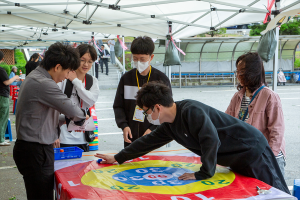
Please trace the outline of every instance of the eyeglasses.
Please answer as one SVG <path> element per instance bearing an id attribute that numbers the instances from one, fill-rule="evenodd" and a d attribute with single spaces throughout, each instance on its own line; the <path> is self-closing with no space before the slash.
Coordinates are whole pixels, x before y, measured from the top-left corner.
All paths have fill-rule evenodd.
<path id="1" fill-rule="evenodd" d="M 153 111 L 154 107 L 153 105 L 152 107 L 150 107 L 145 111 L 143 111 L 144 116 L 147 117 L 148 117 L 147 111 L 148 112 L 151 108 Z"/>
<path id="2" fill-rule="evenodd" d="M 93 63 L 93 61 L 89 61 L 81 60 L 82 65 L 83 64 L 87 63 L 85 64 L 92 65 Z"/>

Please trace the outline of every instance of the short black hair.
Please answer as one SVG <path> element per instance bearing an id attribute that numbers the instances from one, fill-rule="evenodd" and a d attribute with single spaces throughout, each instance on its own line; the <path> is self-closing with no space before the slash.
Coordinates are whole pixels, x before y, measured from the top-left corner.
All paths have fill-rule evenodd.
<path id="1" fill-rule="evenodd" d="M 104 45 L 101 45 L 101 47 L 104 47 Z"/>
<path id="2" fill-rule="evenodd" d="M 1 50 L 0 53 L 0 61 L 4 58 L 4 54 Z"/>
<path id="3" fill-rule="evenodd" d="M 52 44 L 46 52 L 44 58 L 41 63 L 41 67 L 42 67 L 48 71 L 53 68 L 58 64 L 60 64 L 64 70 L 68 69 L 73 70 L 77 70 L 80 65 L 80 58 L 78 50 L 67 44 L 59 43 L 61 42 L 57 42 L 53 44 Z"/>
<path id="4" fill-rule="evenodd" d="M 173 105 L 174 101 L 173 101 L 171 89 L 165 84 L 161 81 L 153 81 L 143 85 L 143 86 L 137 93 L 136 98 L 137 104 L 141 109 L 144 106 L 148 108 L 153 108 L 157 104 L 159 104 L 166 107 L 170 107 Z"/>
<path id="5" fill-rule="evenodd" d="M 236 67 L 241 66 L 241 70 L 240 68 L 239 73 L 241 83 L 237 84 L 237 89 L 240 90 L 244 87 L 248 88 L 252 93 L 257 89 L 263 84 L 267 87 L 267 84 L 265 80 L 265 72 L 263 62 L 261 58 L 257 52 L 253 53 L 249 52 L 243 55 L 242 55 L 237 59 L 236 63 Z M 240 86 L 242 82 L 243 86 Z"/>
<path id="6" fill-rule="evenodd" d="M 141 54 L 152 55 L 154 51 L 155 47 L 153 40 L 150 37 L 146 36 L 142 36 L 144 37 L 139 36 L 133 40 L 131 45 L 131 49 L 130 49 L 132 54 Z"/>
<path id="7" fill-rule="evenodd" d="M 84 54 L 89 53 L 93 61 L 95 61 L 97 58 L 97 53 L 94 47 L 88 44 L 82 44 L 78 46 L 77 49 L 80 55 L 81 58 Z"/>

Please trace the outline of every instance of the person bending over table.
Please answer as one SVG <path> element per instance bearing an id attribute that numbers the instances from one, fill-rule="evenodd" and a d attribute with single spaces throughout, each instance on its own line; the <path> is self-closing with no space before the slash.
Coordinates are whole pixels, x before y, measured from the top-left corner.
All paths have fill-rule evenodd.
<path id="1" fill-rule="evenodd" d="M 267 141 L 261 132 L 254 127 L 225 113 L 197 101 L 193 100 L 186 100 L 174 102 L 169 87 L 159 82 L 150 82 L 137 92 L 137 105 L 144 110 L 144 113 L 150 123 L 162 124 L 149 134 L 139 138 L 130 145 L 115 155 L 95 154 L 96 157 L 104 159 L 103 163 L 113 163 L 116 161 L 121 164 L 128 160 L 142 156 L 174 140 L 180 144 L 201 157 L 202 166 L 199 171 L 192 173 L 185 173 L 178 178 L 181 180 L 203 180 L 214 176 L 217 164 L 224 166 L 229 167 L 234 171 L 242 175 L 255 178 L 289 194 L 290 193 L 273 153 L 269 146 Z"/>
<path id="2" fill-rule="evenodd" d="M 49 47 L 41 64 L 41 66 L 32 71 L 26 78 L 22 84 L 22 88 L 19 93 L 16 111 L 16 127 L 17 139 L 13 151 L 13 157 L 19 171 L 23 176 L 28 199 L 34 199 L 53 200 L 54 172 L 54 155 L 53 144 L 59 137 L 60 130 L 59 127 L 59 113 L 63 113 L 69 118 L 73 120 L 79 126 L 83 125 L 87 114 L 71 101 L 58 87 L 57 83 L 63 81 L 71 70 L 76 70 L 80 64 L 80 60 L 79 53 L 69 45 L 65 45 L 57 42 Z"/>

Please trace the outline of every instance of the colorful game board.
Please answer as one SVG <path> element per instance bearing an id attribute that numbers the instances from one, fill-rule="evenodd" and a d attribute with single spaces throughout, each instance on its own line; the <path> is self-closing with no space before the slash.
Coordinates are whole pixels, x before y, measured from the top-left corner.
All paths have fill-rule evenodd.
<path id="1" fill-rule="evenodd" d="M 240 175 L 233 172 L 224 167 L 218 166 L 215 174 L 212 178 L 204 180 L 190 180 L 186 181 L 178 180 L 179 176 L 186 172 L 191 172 L 198 171 L 201 165 L 199 157 L 193 156 L 143 156 L 120 165 L 116 164 L 99 164 L 95 161 L 81 161 L 59 162 L 55 163 L 55 171 L 57 199 L 72 200 L 86 199 L 93 200 L 169 200 L 203 200 L 220 199 L 224 200 L 243 199 L 270 199 L 275 198 L 293 199 L 295 198 L 270 186 L 258 180 Z M 257 190 L 257 186 L 262 189 L 270 191 L 270 193 L 258 195 Z"/>
<path id="2" fill-rule="evenodd" d="M 94 131 L 95 136 L 95 140 L 89 143 L 89 150 L 92 151 L 98 150 L 98 122 L 96 113 L 95 108 L 95 106 L 93 106 L 88 110 L 90 110 L 91 118 L 92 116 L 96 129 Z"/>

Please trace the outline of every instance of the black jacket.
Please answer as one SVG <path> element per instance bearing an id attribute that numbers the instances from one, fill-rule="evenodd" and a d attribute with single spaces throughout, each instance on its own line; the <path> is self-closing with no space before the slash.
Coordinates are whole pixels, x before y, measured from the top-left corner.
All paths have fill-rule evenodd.
<path id="1" fill-rule="evenodd" d="M 136 75 L 136 69 L 132 69 L 121 77 L 116 94 L 113 107 L 115 115 L 115 119 L 118 126 L 120 128 L 123 130 L 125 127 L 129 126 L 131 130 L 133 138 L 129 140 L 133 141 L 140 137 L 144 134 L 147 129 L 154 130 L 157 126 L 152 125 L 147 121 L 146 116 L 143 124 L 142 122 L 134 121 L 133 117 L 136 105 L 136 100 L 134 97 L 138 91 Z M 170 82 L 168 78 L 165 74 L 155 68 L 151 67 L 151 72 L 149 81 L 157 81 L 161 80 L 162 81 L 171 88 Z M 140 89 L 143 84 L 147 83 L 149 73 L 147 76 L 143 76 L 138 73 L 138 77 Z M 135 90 L 135 92 L 132 98 L 128 98 L 127 93 L 128 95 L 129 90 Z M 125 145 L 129 145 L 126 142 Z"/>
<path id="2" fill-rule="evenodd" d="M 29 60 L 25 66 L 26 72 L 26 76 L 28 76 L 30 72 L 37 68 L 37 66 L 38 66 L 40 62 L 30 61 Z"/>
<path id="3" fill-rule="evenodd" d="M 99 55 L 100 59 L 104 60 L 108 60 L 108 58 L 102 58 L 103 54 L 104 56 L 104 52 L 105 50 L 106 55 L 110 55 L 108 51 L 106 49 L 103 51 L 102 52 L 100 51 L 99 50 L 100 56 Z"/>
<path id="4" fill-rule="evenodd" d="M 195 173 L 196 179 L 199 180 L 210 178 L 214 175 L 216 168 L 216 164 L 230 167 L 234 170 L 239 169 L 243 169 L 257 159 L 263 152 L 268 145 L 267 141 L 262 133 L 254 127 L 225 113 L 208 106 L 202 103 L 192 100 L 184 100 L 176 102 L 177 110 L 176 117 L 173 123 L 162 123 L 156 130 L 145 136 L 140 138 L 117 154 L 115 158 L 120 164 L 128 160 L 139 157 L 174 140 L 188 149 L 201 157 L 202 166 L 199 171 Z"/>

